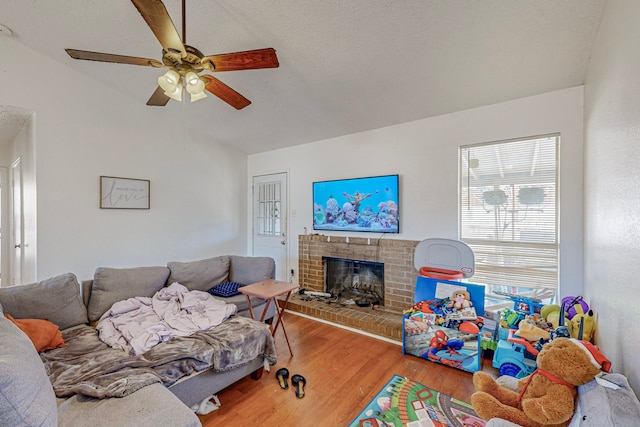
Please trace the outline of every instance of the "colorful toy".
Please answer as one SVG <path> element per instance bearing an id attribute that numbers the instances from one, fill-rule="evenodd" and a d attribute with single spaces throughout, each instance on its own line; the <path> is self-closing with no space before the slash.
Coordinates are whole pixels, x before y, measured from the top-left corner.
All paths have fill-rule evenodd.
<path id="1" fill-rule="evenodd" d="M 530 374 L 536 369 L 536 357 L 538 353 L 537 349 L 524 339 L 513 335 L 515 330 L 509 330 L 508 339 L 499 339 L 492 361 L 492 366 L 499 370 L 500 375 L 509 375 L 517 378 L 521 378 Z"/>
<path id="2" fill-rule="evenodd" d="M 472 406 L 478 415 L 484 419 L 499 418 L 510 421 L 524 427 L 538 427 L 547 425 L 566 426 L 575 410 L 576 387 L 588 383 L 602 370 L 609 372 L 610 362 L 590 343 L 573 339 L 559 338 L 546 345 L 538 355 L 538 369 L 518 382 L 518 392 L 500 386 L 488 373 L 480 371 L 474 373 L 473 380 L 476 391 L 471 397 Z"/>
<path id="3" fill-rule="evenodd" d="M 541 300 L 537 298 L 528 297 L 524 297 L 507 293 L 505 292 L 493 291 L 499 295 L 505 296 L 514 301 L 514 310 L 520 313 L 526 314 L 530 314 L 539 313 L 543 305 Z"/>
<path id="4" fill-rule="evenodd" d="M 520 321 L 524 320 L 524 315 L 513 310 L 509 309 L 504 309 L 501 314 L 500 321 L 500 325 L 504 328 L 510 329 L 514 329 L 518 327 Z"/>
<path id="5" fill-rule="evenodd" d="M 481 333 L 485 320 L 477 314 L 484 313 L 484 285 L 432 279 L 424 276 L 418 276 L 416 283 L 416 290 L 414 296 L 414 306 L 419 304 L 420 309 L 426 305 L 432 310 L 436 321 L 427 317 L 426 313 L 420 316 L 405 312 L 403 318 L 402 353 L 419 357 L 431 361 L 467 371 L 474 372 L 481 369 L 481 357 L 482 353 L 481 342 L 482 338 Z M 469 293 L 472 306 L 460 309 L 456 309 L 451 297 L 460 289 Z M 429 328 L 417 328 L 411 323 L 421 317 L 425 320 L 429 319 L 432 323 Z"/>
<path id="6" fill-rule="evenodd" d="M 526 320 L 526 319 L 519 322 L 519 328 L 515 334 L 531 342 L 536 342 L 541 339 L 546 340 L 550 339 L 550 332 L 537 326 L 533 323 Z"/>
<path id="7" fill-rule="evenodd" d="M 454 360 L 442 357 L 438 355 L 438 351 L 445 350 L 450 354 L 459 354 L 458 351 L 463 347 L 464 343 L 461 339 L 454 339 L 450 340 L 443 330 L 437 330 L 434 334 L 433 338 L 431 339 L 427 355 L 428 358 L 439 362 L 446 365 L 458 368 L 461 368 L 462 364 L 462 360 Z"/>
<path id="8" fill-rule="evenodd" d="M 589 310 L 586 314 L 577 314 L 571 318 L 571 326 L 572 324 L 571 336 L 578 339 L 588 341 L 592 341 L 595 331 L 595 318 L 593 310 Z"/>
<path id="9" fill-rule="evenodd" d="M 569 296 L 562 298 L 561 303 L 565 308 L 565 316 L 569 319 L 573 319 L 574 316 L 578 314 L 586 314 L 589 310 L 589 306 L 584 300 L 582 296 L 572 297 L 574 296 Z"/>
<path id="10" fill-rule="evenodd" d="M 556 329 L 560 326 L 564 325 L 568 328 L 572 327 L 568 318 L 565 317 L 561 323 L 560 314 L 563 310 L 559 305 L 555 304 L 546 305 L 542 308 L 540 313 L 547 323 L 551 324 L 552 329 Z"/>

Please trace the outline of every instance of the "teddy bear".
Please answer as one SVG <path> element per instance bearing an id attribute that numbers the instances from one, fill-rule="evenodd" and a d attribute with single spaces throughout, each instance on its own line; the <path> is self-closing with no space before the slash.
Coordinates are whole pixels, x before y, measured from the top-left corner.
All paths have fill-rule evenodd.
<path id="1" fill-rule="evenodd" d="M 518 392 L 501 386 L 488 373 L 480 371 L 474 373 L 473 382 L 477 391 L 471 395 L 471 403 L 478 416 L 486 420 L 493 418 L 501 418 L 526 427 L 555 426 L 567 426 L 575 410 L 576 387 L 590 382 L 602 370 L 608 372 L 611 364 L 593 344 L 571 338 L 557 338 L 544 346 L 537 357 L 537 369 L 530 375 L 518 381 Z"/>
<path id="2" fill-rule="evenodd" d="M 452 296 L 452 300 L 454 308 L 461 310 L 462 309 L 467 308 L 472 306 L 472 302 L 470 300 L 470 293 L 465 290 L 455 290 Z"/>

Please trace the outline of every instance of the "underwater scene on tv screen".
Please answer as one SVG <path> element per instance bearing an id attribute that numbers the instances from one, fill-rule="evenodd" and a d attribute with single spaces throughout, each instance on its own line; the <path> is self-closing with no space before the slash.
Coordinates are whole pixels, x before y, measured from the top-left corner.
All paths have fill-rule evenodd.
<path id="1" fill-rule="evenodd" d="M 314 224 L 314 230 L 357 231 L 367 232 L 394 233 L 399 233 L 399 218 L 398 175 L 383 176 L 337 180 L 317 182 L 313 182 Z"/>

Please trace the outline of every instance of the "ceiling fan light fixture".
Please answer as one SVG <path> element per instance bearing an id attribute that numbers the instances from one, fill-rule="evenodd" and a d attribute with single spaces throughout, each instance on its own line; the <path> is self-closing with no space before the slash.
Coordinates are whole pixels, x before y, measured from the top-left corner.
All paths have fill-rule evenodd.
<path id="1" fill-rule="evenodd" d="M 186 88 L 191 96 L 191 102 L 192 102 L 208 97 L 204 92 L 205 84 L 195 72 L 191 71 L 185 75 Z"/>
<path id="2" fill-rule="evenodd" d="M 198 93 L 204 91 L 205 85 L 203 81 L 193 72 L 190 72 L 185 76 L 187 91 L 192 94 Z"/>
<path id="3" fill-rule="evenodd" d="M 73 49 L 65 49 L 68 55 L 73 59 L 164 68 L 170 71 L 157 78 L 158 86 L 146 104 L 152 106 L 165 106 L 170 98 L 181 101 L 183 88 L 187 88 L 193 102 L 208 96 L 204 91 L 212 93 L 231 106 L 239 110 L 250 104 L 249 100 L 222 82 L 208 75 L 198 76 L 201 71 L 232 71 L 280 67 L 274 48 L 268 48 L 204 56 L 200 50 L 185 44 L 186 40 L 185 0 L 182 0 L 182 37 L 178 32 L 162 0 L 132 0 L 136 8 L 163 48 L 161 60 Z M 0 35 L 4 32 L 0 24 Z"/>
<path id="4" fill-rule="evenodd" d="M 173 92 L 176 88 L 180 86 L 180 75 L 174 70 L 169 70 L 168 72 L 158 78 L 158 82 L 159 86 L 163 88 L 167 92 Z"/>
<path id="5" fill-rule="evenodd" d="M 196 85 L 200 80 L 198 76 L 195 72 L 191 71 L 190 71 L 185 75 L 185 79 L 188 85 Z"/>
<path id="6" fill-rule="evenodd" d="M 181 86 L 177 86 L 172 90 L 165 90 L 164 94 L 175 100 L 180 101 L 182 101 L 182 88 Z"/>
<path id="7" fill-rule="evenodd" d="M 180 75 L 174 70 L 169 70 L 168 72 L 158 78 L 158 83 L 161 88 L 165 91 L 164 93 L 171 98 L 181 102 L 182 98 L 182 84 Z"/>
<path id="8" fill-rule="evenodd" d="M 203 91 L 196 93 L 191 93 L 191 102 L 194 102 L 198 100 L 203 99 L 207 97 L 206 93 Z"/>

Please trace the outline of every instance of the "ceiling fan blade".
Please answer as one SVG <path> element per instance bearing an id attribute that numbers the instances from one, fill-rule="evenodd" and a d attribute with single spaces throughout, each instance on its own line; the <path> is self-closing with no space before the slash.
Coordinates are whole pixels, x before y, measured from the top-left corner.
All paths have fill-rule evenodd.
<path id="1" fill-rule="evenodd" d="M 162 67 L 163 65 L 161 62 L 153 59 L 134 57 L 114 54 L 103 53 L 71 49 L 65 49 L 70 56 L 75 59 L 96 61 L 103 62 L 117 63 L 126 64 L 146 66 Z"/>
<path id="2" fill-rule="evenodd" d="M 158 0 L 131 0 L 164 49 L 165 51 L 179 54 L 179 58 L 184 58 L 187 54 L 183 43 L 162 1 Z"/>
<path id="3" fill-rule="evenodd" d="M 215 55 L 204 57 L 202 61 L 212 63 L 214 67 L 213 72 L 231 71 L 240 70 L 268 68 L 277 68 L 279 64 L 274 48 L 266 48 L 255 50 Z"/>
<path id="4" fill-rule="evenodd" d="M 165 95 L 164 90 L 159 85 L 147 102 L 146 105 L 153 106 L 165 106 L 171 98 L 169 96 Z"/>
<path id="5" fill-rule="evenodd" d="M 205 86 L 207 90 L 238 110 L 239 110 L 247 106 L 252 102 L 219 80 L 209 75 L 202 75 L 201 77 L 208 80 Z"/>

